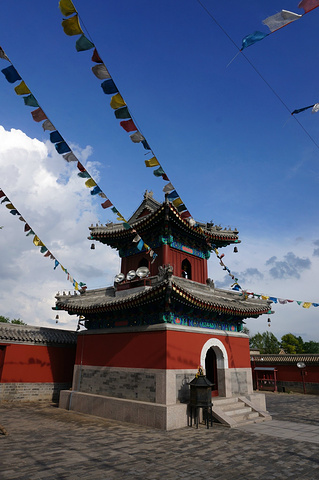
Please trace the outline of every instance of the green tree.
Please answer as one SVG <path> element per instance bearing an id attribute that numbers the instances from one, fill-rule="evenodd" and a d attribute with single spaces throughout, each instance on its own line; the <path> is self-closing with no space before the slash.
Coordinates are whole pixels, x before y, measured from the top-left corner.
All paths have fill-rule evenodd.
<path id="1" fill-rule="evenodd" d="M 304 344 L 303 340 L 300 336 L 298 337 L 290 333 L 286 334 L 281 337 L 281 346 L 286 353 L 289 354 L 297 354 L 304 353 Z"/>
<path id="2" fill-rule="evenodd" d="M 0 315 L 0 322 L 3 323 L 8 323 L 22 325 L 26 325 L 26 323 L 25 323 L 19 319 L 12 319 L 11 321 L 9 317 L 5 317 Z"/>
<path id="3" fill-rule="evenodd" d="M 273 333 L 267 331 L 259 334 L 259 332 L 250 338 L 250 347 L 254 349 L 259 350 L 261 354 L 277 354 L 279 351 L 280 343 Z"/>
<path id="4" fill-rule="evenodd" d="M 311 341 L 307 341 L 309 342 L 304 342 L 303 346 L 304 348 L 304 352 L 302 353 L 313 354 L 319 354 L 319 342 Z"/>

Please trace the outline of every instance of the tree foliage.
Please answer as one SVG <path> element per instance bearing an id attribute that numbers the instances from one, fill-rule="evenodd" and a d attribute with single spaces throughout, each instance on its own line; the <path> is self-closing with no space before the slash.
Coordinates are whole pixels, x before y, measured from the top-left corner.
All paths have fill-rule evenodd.
<path id="1" fill-rule="evenodd" d="M 10 319 L 9 317 L 5 317 L 1 315 L 0 316 L 0 323 L 8 323 L 22 325 L 26 325 L 26 323 L 25 323 L 19 319 Z"/>
<path id="2" fill-rule="evenodd" d="M 256 334 L 250 338 L 250 348 L 252 348 L 260 351 L 261 354 L 279 354 L 280 343 L 273 333 L 267 331 L 265 332 Z"/>
<path id="3" fill-rule="evenodd" d="M 286 334 L 281 337 L 281 343 L 275 336 L 275 335 L 269 332 L 265 332 L 261 333 L 258 333 L 250 338 L 250 348 L 253 349 L 259 350 L 261 354 L 278 354 L 281 347 L 286 354 L 300 354 L 304 353 L 309 354 L 319 354 L 319 342 L 312 341 L 304 342 L 301 336 L 296 336 L 290 333 Z"/>

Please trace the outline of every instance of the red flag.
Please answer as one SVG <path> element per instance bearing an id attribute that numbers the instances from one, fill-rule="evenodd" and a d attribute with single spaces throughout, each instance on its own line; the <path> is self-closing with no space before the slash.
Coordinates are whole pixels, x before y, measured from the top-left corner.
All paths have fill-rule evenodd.
<path id="1" fill-rule="evenodd" d="M 77 166 L 78 169 L 82 172 L 86 171 L 85 167 L 78 161 Z"/>
<path id="2" fill-rule="evenodd" d="M 136 131 L 137 129 L 137 128 L 134 123 L 132 119 L 128 120 L 119 122 L 122 127 L 126 132 Z"/>
<path id="3" fill-rule="evenodd" d="M 103 63 L 103 62 L 100 57 L 96 49 L 95 47 L 91 60 L 96 63 Z"/>
<path id="4" fill-rule="evenodd" d="M 189 211 L 185 210 L 187 211 L 182 212 L 180 215 L 182 219 L 188 218 L 191 217 L 191 213 L 190 215 Z"/>
<path id="5" fill-rule="evenodd" d="M 26 232 L 30 230 L 31 230 L 31 228 L 27 223 L 24 227 L 24 231 Z"/>
<path id="6" fill-rule="evenodd" d="M 303 8 L 305 12 L 306 13 L 307 13 L 316 8 L 319 6 L 319 0 L 302 0 L 298 5 L 299 8 Z"/>
<path id="7" fill-rule="evenodd" d="M 163 180 L 168 181 L 169 181 L 169 179 L 165 173 L 162 175 Z"/>
<path id="8" fill-rule="evenodd" d="M 1 189 L 0 192 L 0 198 L 5 196 L 5 194 Z"/>
<path id="9" fill-rule="evenodd" d="M 39 122 L 43 120 L 47 119 L 47 117 L 41 108 L 37 108 L 37 109 L 31 112 L 31 114 L 33 118 L 34 121 Z"/>
<path id="10" fill-rule="evenodd" d="M 113 205 L 109 199 L 108 199 L 103 203 L 101 204 L 102 208 L 106 209 L 107 208 Z"/>

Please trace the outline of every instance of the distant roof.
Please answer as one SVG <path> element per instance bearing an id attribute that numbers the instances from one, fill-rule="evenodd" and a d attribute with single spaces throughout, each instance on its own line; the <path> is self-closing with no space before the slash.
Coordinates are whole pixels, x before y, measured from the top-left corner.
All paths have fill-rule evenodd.
<path id="1" fill-rule="evenodd" d="M 76 332 L 65 330 L 44 327 L 28 326 L 6 323 L 0 323 L 0 343 L 26 343 L 52 345 L 76 344 L 77 340 L 77 336 Z"/>
<path id="2" fill-rule="evenodd" d="M 303 362 L 307 365 L 319 364 L 319 354 L 261 354 L 259 355 L 251 354 L 251 359 L 254 358 L 254 363 L 259 365 L 264 364 L 262 365 L 279 364 L 297 364 L 297 362 Z"/>

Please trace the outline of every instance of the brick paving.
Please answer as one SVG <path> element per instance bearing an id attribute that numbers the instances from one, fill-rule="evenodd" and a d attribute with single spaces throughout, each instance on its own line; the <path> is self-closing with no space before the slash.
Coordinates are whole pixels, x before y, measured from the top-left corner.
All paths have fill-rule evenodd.
<path id="1" fill-rule="evenodd" d="M 283 438 L 279 435 L 283 428 L 271 435 L 257 432 L 260 424 L 251 425 L 252 431 L 230 429 L 216 424 L 208 431 L 203 425 L 198 429 L 186 427 L 180 430 L 165 432 L 61 410 L 50 404 L 17 404 L 1 403 L 0 408 L 0 423 L 8 432 L 7 436 L 0 435 L 0 480 L 24 480 L 82 479 L 105 480 L 191 480 L 286 479 L 318 480 L 319 476 L 319 444 L 311 440 L 294 438 Z M 287 430 L 296 429 L 304 433 L 312 427 L 316 430 L 319 424 L 319 397 L 309 395 L 267 394 L 267 405 L 275 423 L 287 426 Z"/>

